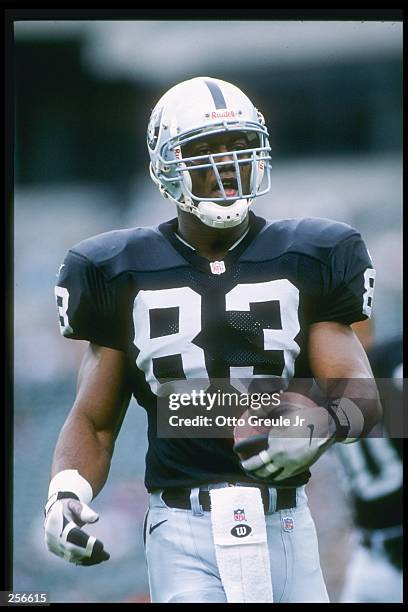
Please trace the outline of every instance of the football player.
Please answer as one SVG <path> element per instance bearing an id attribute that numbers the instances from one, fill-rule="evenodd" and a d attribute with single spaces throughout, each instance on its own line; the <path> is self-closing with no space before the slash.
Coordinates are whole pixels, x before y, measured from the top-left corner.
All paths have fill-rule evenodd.
<path id="1" fill-rule="evenodd" d="M 402 552 L 403 548 L 402 536 L 403 532 L 402 517 L 403 483 L 403 451 L 402 438 L 389 437 L 385 432 L 383 436 L 366 438 L 353 445 L 337 445 L 336 450 L 344 469 L 343 479 L 345 487 L 352 504 L 355 525 L 357 530 L 355 545 L 346 574 L 344 586 L 340 598 L 341 603 L 402 603 L 403 595 Z M 388 410 L 390 414 L 402 406 L 402 368 L 403 348 L 402 337 L 396 336 L 380 341 L 374 341 L 369 319 L 357 324 L 354 328 L 366 350 L 373 372 L 377 379 L 384 411 Z"/>
<path id="2" fill-rule="evenodd" d="M 264 118 L 238 86 L 214 78 L 198 77 L 175 85 L 161 97 L 152 111 L 147 136 L 151 177 L 164 197 L 177 206 L 177 216 L 157 227 L 113 231 L 87 239 L 70 249 L 59 272 L 56 295 L 61 331 L 65 337 L 90 341 L 79 372 L 77 397 L 56 444 L 46 507 L 45 538 L 48 549 L 67 560 L 82 565 L 97 564 L 110 558 L 102 543 L 81 528 L 99 518 L 89 505 L 105 484 L 117 435 L 131 394 L 147 412 L 149 445 L 146 460 L 145 484 L 151 496 L 145 524 L 145 543 L 152 602 L 227 602 L 226 585 L 217 564 L 209 503 L 213 489 L 248 486 L 260 492 L 267 534 L 274 602 L 326 602 L 328 597 L 319 562 L 317 539 L 305 492 L 310 466 L 332 443 L 364 437 L 381 416 L 376 394 L 362 405 L 327 381 L 373 378 L 364 350 L 349 324 L 371 316 L 375 271 L 360 233 L 346 224 L 326 219 L 305 218 L 268 221 L 250 211 L 254 199 L 270 190 L 270 146 Z M 234 436 L 159 436 L 160 404 L 182 382 L 208 389 L 214 380 L 247 380 L 260 384 L 314 377 L 327 390 L 335 408 L 315 406 L 300 394 L 286 396 L 279 415 L 306 416 L 307 435 L 291 437 L 286 426 L 279 432 L 238 431 Z M 234 520 L 244 524 L 245 508 L 234 509 Z M 249 529 L 243 528 L 235 533 L 245 536 Z"/>

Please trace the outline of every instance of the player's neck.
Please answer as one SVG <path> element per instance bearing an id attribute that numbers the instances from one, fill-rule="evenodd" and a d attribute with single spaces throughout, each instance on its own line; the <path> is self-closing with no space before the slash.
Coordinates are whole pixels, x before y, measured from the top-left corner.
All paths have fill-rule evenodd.
<path id="1" fill-rule="evenodd" d="M 177 232 L 182 239 L 195 249 L 200 256 L 212 261 L 223 259 L 231 247 L 247 232 L 249 225 L 249 218 L 248 214 L 241 224 L 234 227 L 220 229 L 207 226 L 192 214 L 179 210 L 178 213 L 178 227 Z"/>

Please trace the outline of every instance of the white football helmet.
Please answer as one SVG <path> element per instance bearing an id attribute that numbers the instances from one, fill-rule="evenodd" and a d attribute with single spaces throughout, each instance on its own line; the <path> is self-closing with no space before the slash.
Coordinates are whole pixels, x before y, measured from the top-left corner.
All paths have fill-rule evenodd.
<path id="1" fill-rule="evenodd" d="M 209 77 L 197 77 L 177 84 L 164 94 L 153 109 L 148 126 L 147 143 L 150 156 L 150 174 L 163 196 L 174 201 L 179 208 L 195 215 L 208 226 L 219 228 L 235 226 L 244 219 L 254 198 L 268 192 L 270 188 L 270 149 L 267 130 L 263 116 L 239 88 L 227 82 Z M 183 146 L 204 136 L 235 132 L 246 133 L 251 148 L 183 158 Z M 220 197 L 199 197 L 192 192 L 191 172 L 212 168 L 221 193 Z M 227 196 L 219 170 L 226 164 L 235 166 L 237 182 L 237 195 Z M 249 192 L 244 194 L 240 171 L 240 164 L 252 164 Z M 224 156 L 229 156 L 230 161 L 221 161 Z"/>

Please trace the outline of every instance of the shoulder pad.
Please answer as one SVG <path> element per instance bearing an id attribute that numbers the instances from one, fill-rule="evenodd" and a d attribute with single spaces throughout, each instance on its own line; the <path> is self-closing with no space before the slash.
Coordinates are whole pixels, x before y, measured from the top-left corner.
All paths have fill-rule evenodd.
<path id="1" fill-rule="evenodd" d="M 268 222 L 242 257 L 242 261 L 263 261 L 276 258 L 286 253 L 297 253 L 309 256 L 324 262 L 328 260 L 331 250 L 339 243 L 348 237 L 361 235 L 355 229 L 346 223 L 334 221 L 329 219 L 315 217 L 317 218 L 286 219 Z"/>
<path id="2" fill-rule="evenodd" d="M 152 271 L 185 265 L 185 261 L 161 234 L 156 227 L 137 227 L 128 229 L 110 231 L 85 239 L 70 249 L 70 253 L 76 254 L 85 258 L 94 264 L 109 279 L 127 271 Z"/>

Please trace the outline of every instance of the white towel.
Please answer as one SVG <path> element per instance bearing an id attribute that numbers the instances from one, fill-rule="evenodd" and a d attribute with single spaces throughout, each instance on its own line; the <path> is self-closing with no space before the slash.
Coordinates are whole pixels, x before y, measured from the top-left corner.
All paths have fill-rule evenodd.
<path id="1" fill-rule="evenodd" d="M 260 490 L 254 487 L 231 486 L 233 487 L 210 489 L 212 529 L 218 567 L 225 592 L 229 603 L 250 603 L 273 602 L 271 575 L 264 511 Z"/>

